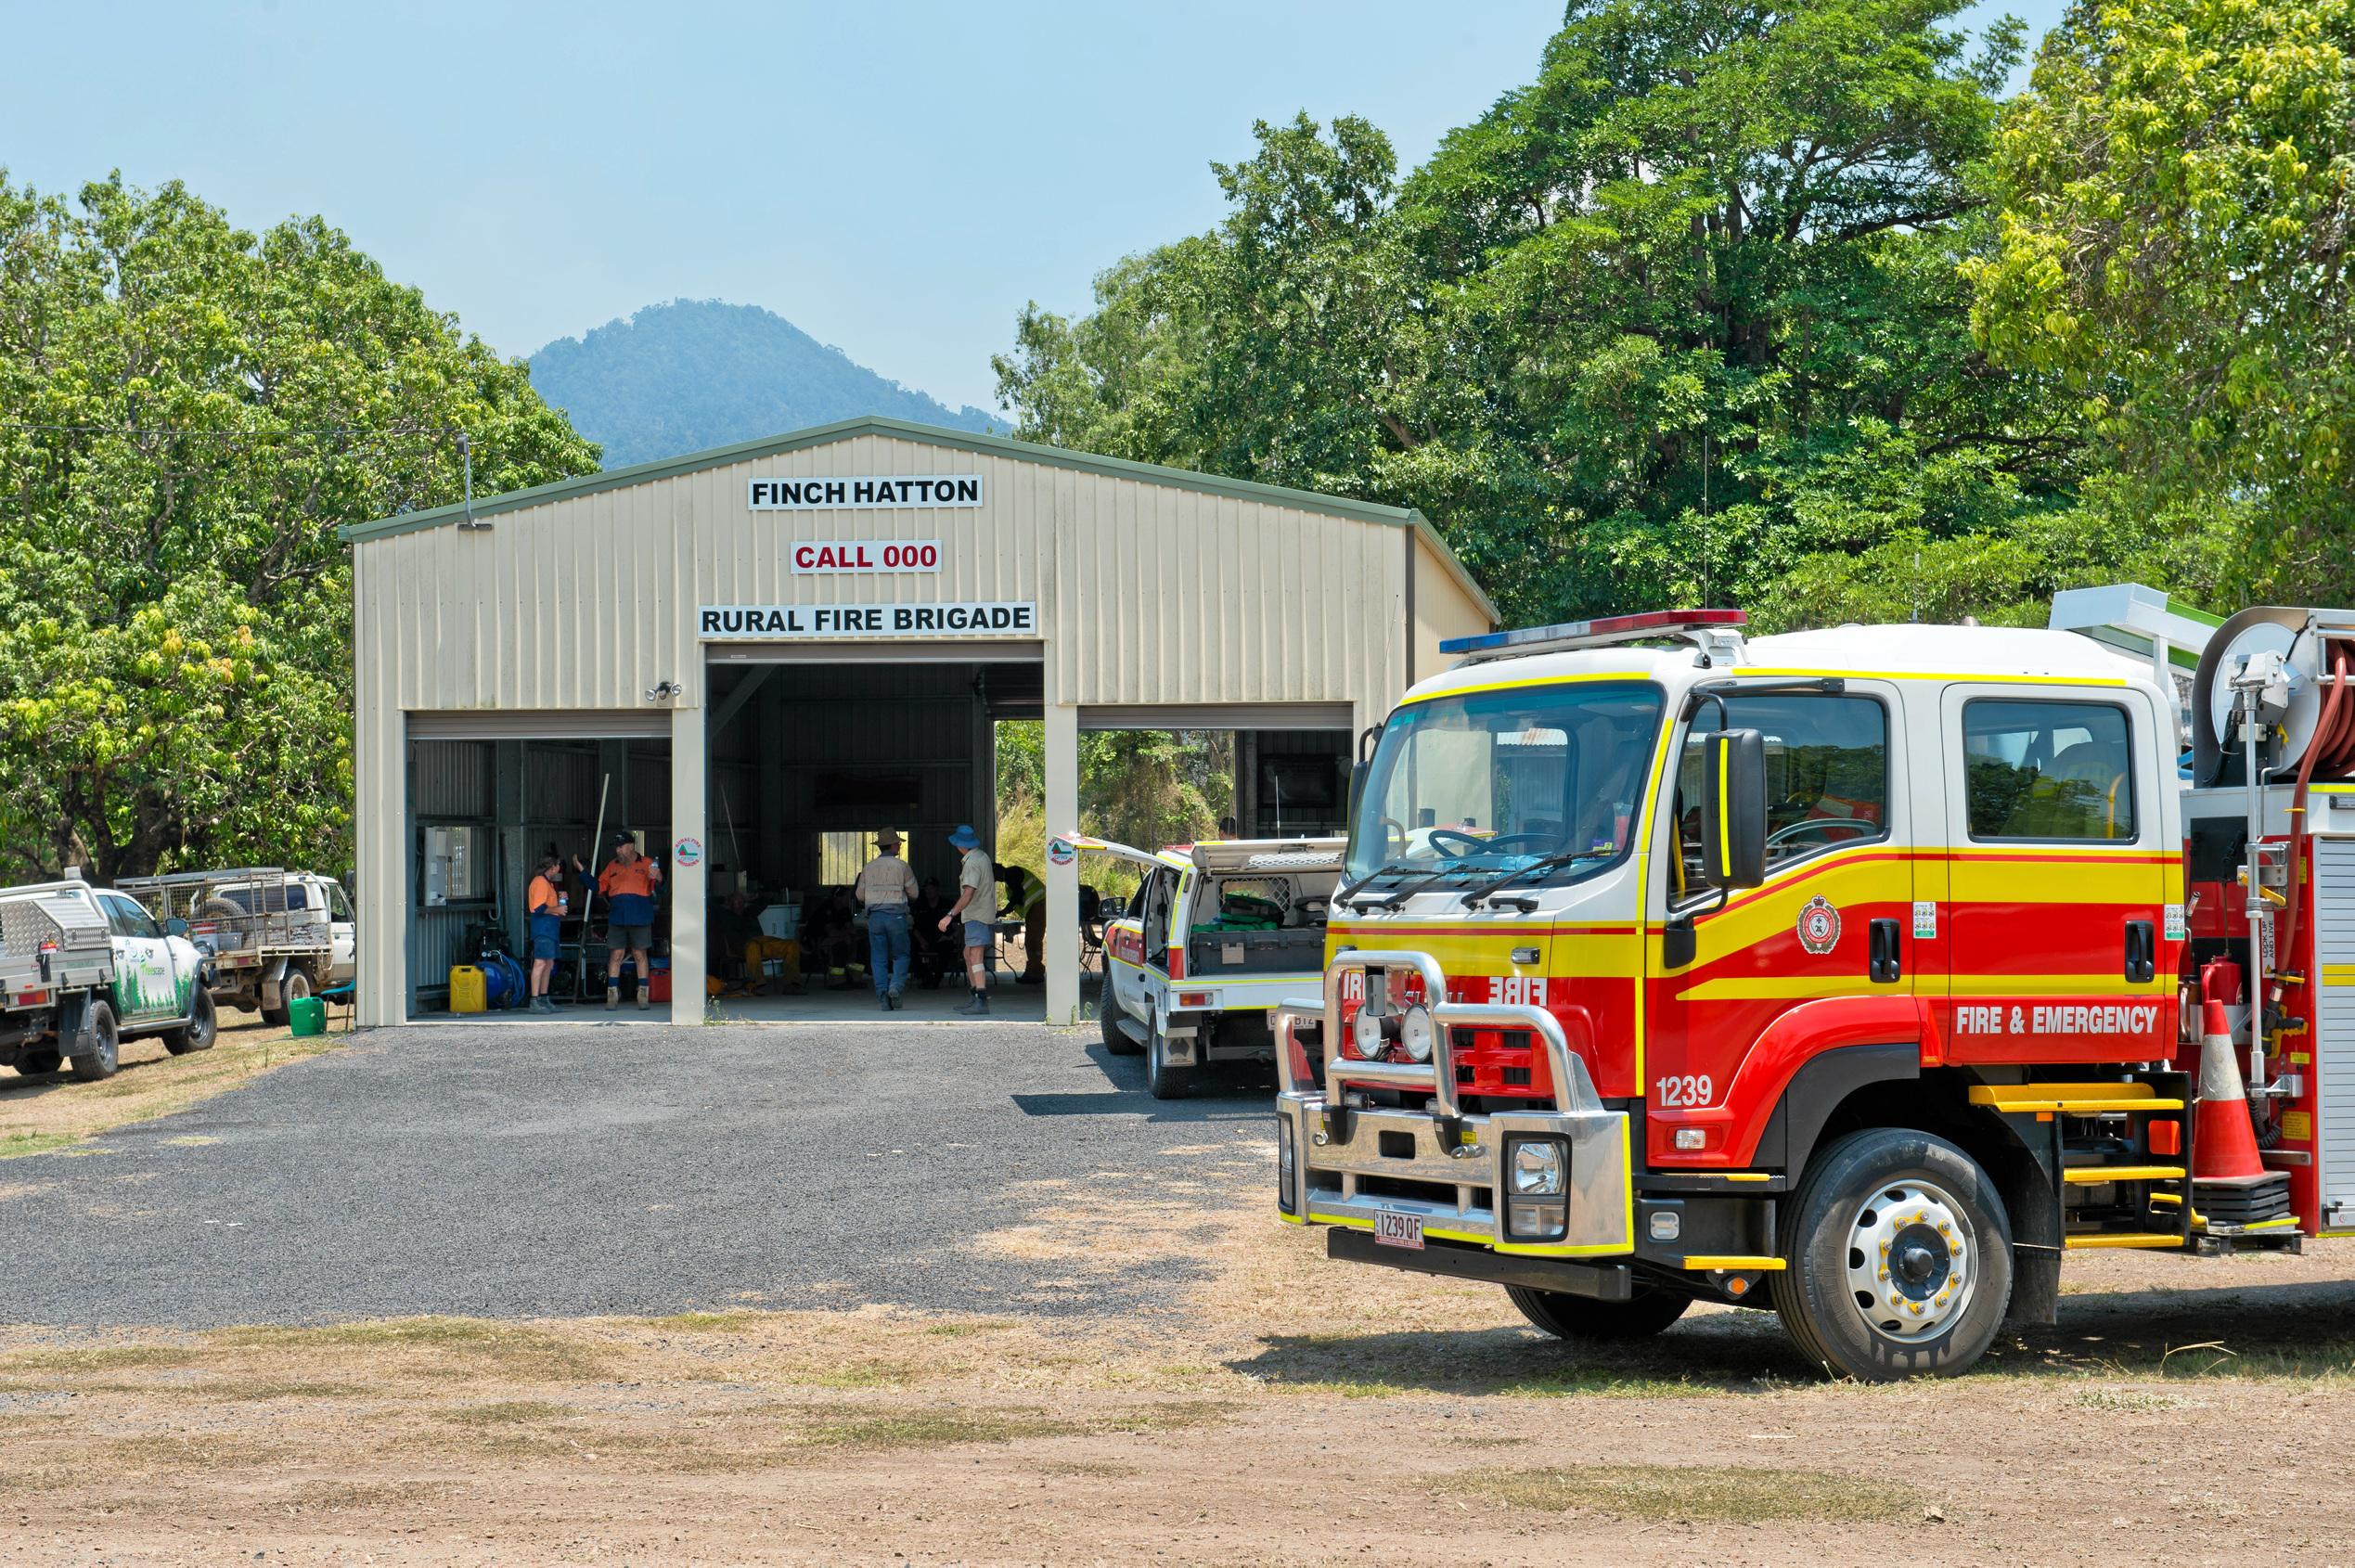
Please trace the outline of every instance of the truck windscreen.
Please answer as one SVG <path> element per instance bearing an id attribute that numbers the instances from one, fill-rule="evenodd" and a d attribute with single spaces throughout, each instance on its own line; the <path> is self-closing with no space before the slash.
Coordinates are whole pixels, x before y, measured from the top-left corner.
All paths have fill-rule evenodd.
<path id="1" fill-rule="evenodd" d="M 1351 830 L 1346 873 L 1358 882 L 1384 871 L 1497 873 L 1543 858 L 1564 861 L 1550 880 L 1576 880 L 1614 864 L 1629 851 L 1660 727 L 1663 696 L 1648 682 L 1542 684 L 1443 696 L 1405 704 L 1391 715 L 1379 740 Z"/>

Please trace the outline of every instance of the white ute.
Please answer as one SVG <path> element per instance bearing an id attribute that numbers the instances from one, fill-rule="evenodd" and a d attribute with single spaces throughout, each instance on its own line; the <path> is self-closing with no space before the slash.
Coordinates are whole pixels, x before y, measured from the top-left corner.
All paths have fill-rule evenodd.
<path id="1" fill-rule="evenodd" d="M 206 956 L 187 937 L 185 921 L 160 923 L 125 893 L 71 879 L 0 890 L 0 1059 L 26 1076 L 54 1072 L 70 1058 L 75 1076 L 88 1081 L 110 1077 L 117 1069 L 121 1039 L 157 1034 L 173 1055 L 206 1049 L 216 1040 L 216 1018 Z"/>
<path id="2" fill-rule="evenodd" d="M 221 1005 L 256 1011 L 274 1028 L 287 1025 L 292 1002 L 353 980 L 356 967 L 356 928 L 352 906 L 341 883 L 321 874 L 268 868 L 244 868 L 124 880 L 120 884 L 161 918 L 185 919 L 192 939 L 211 956 L 214 967 L 213 997 Z"/>
<path id="3" fill-rule="evenodd" d="M 1152 853 L 1084 835 L 1062 840 L 1075 849 L 1112 855 L 1142 867 L 1145 876 L 1126 915 L 1108 924 L 1104 932 L 1105 976 L 1100 1016 L 1104 1046 L 1116 1054 L 1147 1056 L 1149 1091 L 1157 1099 L 1179 1098 L 1190 1090 L 1198 1068 L 1223 1061 L 1274 1062 L 1275 1040 L 1268 1027 L 1269 1009 L 1320 982 L 1325 958 L 1327 905 L 1340 880 L 1345 842 L 1342 838 L 1214 841 Z"/>

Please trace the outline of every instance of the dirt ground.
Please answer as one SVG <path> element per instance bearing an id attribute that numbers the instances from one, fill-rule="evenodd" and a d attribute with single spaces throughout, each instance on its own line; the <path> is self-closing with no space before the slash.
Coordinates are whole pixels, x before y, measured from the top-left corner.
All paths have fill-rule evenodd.
<path id="1" fill-rule="evenodd" d="M 1208 1254 L 1219 1266 L 1152 1315 L 1059 1320 L 937 1317 L 868 1308 L 521 1323 L 448 1318 L 183 1335 L 0 1330 L 0 1562 L 721 1562 L 1808 1563 L 2347 1562 L 2355 1503 L 2309 1480 L 2312 1459 L 2355 1441 L 2355 1246 L 2323 1242 L 2304 1255 L 2190 1260 L 2112 1253 L 2072 1261 L 2062 1330 L 2003 1341 L 1983 1370 L 1959 1381 L 1885 1387 L 1827 1384 L 1808 1373 L 1764 1315 L 1711 1309 L 1631 1355 L 1576 1355 L 1525 1328 L 1498 1291 L 1326 1262 L 1318 1237 L 1273 1223 L 1262 1200 L 1269 1149 L 1211 1142 L 1172 1151 L 1168 1166 L 1038 1188 L 1030 1222 L 941 1245 L 1023 1259 L 1075 1290 L 1136 1259 Z"/>
<path id="2" fill-rule="evenodd" d="M 169 1113 L 234 1087 L 277 1067 L 333 1048 L 348 1037 L 340 1034 L 295 1039 L 285 1028 L 267 1025 L 254 1013 L 224 1009 L 214 1047 L 207 1050 L 173 1058 L 155 1035 L 122 1041 L 116 1076 L 99 1083 L 81 1083 L 66 1069 L 29 1078 L 0 1067 L 0 1159 L 65 1150 L 100 1132 Z"/>

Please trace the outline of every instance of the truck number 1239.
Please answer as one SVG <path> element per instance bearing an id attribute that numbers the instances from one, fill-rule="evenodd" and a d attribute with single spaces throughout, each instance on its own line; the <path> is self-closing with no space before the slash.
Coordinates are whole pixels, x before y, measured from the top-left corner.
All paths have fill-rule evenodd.
<path id="1" fill-rule="evenodd" d="M 1707 1074 L 1666 1075 L 1656 1081 L 1654 1097 L 1658 1105 L 1664 1108 L 1677 1107 L 1694 1108 L 1708 1106 L 1713 1097 L 1713 1083 Z"/>

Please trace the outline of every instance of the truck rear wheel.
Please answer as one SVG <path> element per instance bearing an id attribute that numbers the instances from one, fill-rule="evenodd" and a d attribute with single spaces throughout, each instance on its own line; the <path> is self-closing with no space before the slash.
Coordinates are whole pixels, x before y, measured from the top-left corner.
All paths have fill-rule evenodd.
<path id="1" fill-rule="evenodd" d="M 1138 1055 L 1141 1047 L 1120 1025 L 1126 1015 L 1113 993 L 1111 982 L 1106 979 L 1100 1007 L 1100 1025 L 1102 1041 L 1109 1053 L 1121 1056 Z"/>
<path id="2" fill-rule="evenodd" d="M 1166 1035 L 1157 1027 L 1151 1027 L 1146 1048 L 1149 1093 L 1156 1099 L 1182 1099 L 1192 1091 L 1195 1069 L 1173 1065 L 1169 1060 Z"/>
<path id="3" fill-rule="evenodd" d="M 261 1009 L 261 1016 L 264 1023 L 271 1027 L 285 1027 L 290 1023 L 291 1003 L 313 995 L 308 972 L 299 967 L 290 966 L 278 985 L 280 1004 L 276 1009 L 266 1008 Z"/>
<path id="4" fill-rule="evenodd" d="M 87 1032 L 91 1044 L 85 1051 L 71 1058 L 72 1075 L 82 1081 L 97 1081 L 112 1077 L 119 1067 L 119 1032 L 113 1009 L 107 1002 L 93 1000 L 89 1005 Z"/>
<path id="5" fill-rule="evenodd" d="M 1786 1269 L 1770 1276 L 1771 1299 L 1790 1335 L 1807 1357 L 1837 1375 L 1871 1382 L 1962 1372 L 1977 1361 L 2001 1326 L 2012 1290 L 2012 1239 L 2003 1204 L 1984 1171 L 1962 1150 L 1941 1137 L 1908 1129 L 1880 1128 L 1852 1134 L 1821 1151 L 1810 1164 L 1787 1209 Z"/>
<path id="6" fill-rule="evenodd" d="M 1692 1298 L 1648 1286 L 1639 1280 L 1628 1302 L 1607 1302 L 1562 1292 L 1518 1286 L 1505 1286 L 1509 1298 L 1534 1326 L 1560 1339 L 1575 1343 L 1619 1343 L 1647 1339 L 1665 1330 L 1683 1316 Z"/>
<path id="7" fill-rule="evenodd" d="M 217 1039 L 217 1010 L 210 992 L 199 983 L 193 991 L 190 1018 L 187 1024 L 161 1035 L 168 1052 L 174 1056 L 210 1049 Z"/>

